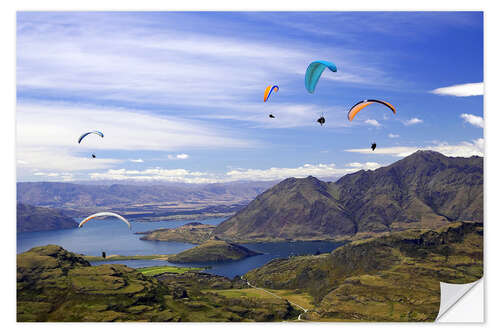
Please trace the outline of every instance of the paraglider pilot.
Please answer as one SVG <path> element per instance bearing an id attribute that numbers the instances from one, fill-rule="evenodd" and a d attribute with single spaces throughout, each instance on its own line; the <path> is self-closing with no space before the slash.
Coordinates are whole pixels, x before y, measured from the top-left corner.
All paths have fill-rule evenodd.
<path id="1" fill-rule="evenodd" d="M 326 121 L 324 117 L 325 116 L 321 116 L 318 120 L 317 118 L 317 121 L 322 127 L 323 125 Z"/>

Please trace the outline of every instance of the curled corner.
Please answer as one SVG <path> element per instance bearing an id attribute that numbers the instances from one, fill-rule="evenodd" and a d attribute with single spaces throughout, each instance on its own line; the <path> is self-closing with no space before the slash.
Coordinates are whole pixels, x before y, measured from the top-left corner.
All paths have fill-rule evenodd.
<path id="1" fill-rule="evenodd" d="M 474 282 L 466 284 L 453 284 L 442 282 L 440 282 L 440 291 L 441 295 L 440 302 L 440 309 L 435 321 L 438 322 L 470 322 L 466 318 L 447 320 L 443 317 L 448 317 L 449 312 L 457 306 L 463 298 L 465 302 L 466 295 L 477 285 L 481 284 L 480 299 L 474 298 L 473 303 L 478 302 L 481 304 L 466 304 L 466 307 L 470 310 L 480 310 L 480 315 L 481 319 L 477 321 L 482 322 L 483 298 L 482 296 L 483 292 L 482 285 L 483 287 L 483 279 L 480 279 Z M 476 320 L 470 320 L 475 322 Z"/>

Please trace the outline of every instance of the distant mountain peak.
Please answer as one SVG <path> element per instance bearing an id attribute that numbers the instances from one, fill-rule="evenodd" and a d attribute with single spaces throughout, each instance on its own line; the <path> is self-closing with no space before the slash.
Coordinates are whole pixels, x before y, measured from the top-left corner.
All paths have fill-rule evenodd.
<path id="1" fill-rule="evenodd" d="M 438 152 L 427 150 L 420 150 L 388 166 L 369 171 L 361 170 L 352 174 L 345 175 L 334 183 L 324 182 L 312 176 L 301 178 L 288 178 L 261 194 L 246 207 L 217 227 L 213 233 L 222 239 L 235 240 L 281 240 L 292 239 L 297 240 L 332 239 L 342 236 L 351 236 L 357 233 L 373 233 L 419 227 L 437 227 L 452 221 L 483 221 L 483 164 L 481 159 L 448 157 Z"/>

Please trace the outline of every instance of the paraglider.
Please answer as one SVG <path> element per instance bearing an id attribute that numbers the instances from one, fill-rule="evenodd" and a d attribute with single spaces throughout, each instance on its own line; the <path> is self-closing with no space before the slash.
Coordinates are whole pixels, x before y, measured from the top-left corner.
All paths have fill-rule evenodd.
<path id="1" fill-rule="evenodd" d="M 317 121 L 322 127 L 323 125 L 326 121 L 323 115 L 321 117 L 317 119 Z"/>
<path id="2" fill-rule="evenodd" d="M 390 109 L 395 115 L 396 113 L 396 109 L 389 103 L 384 101 L 373 99 L 369 99 L 367 100 L 361 101 L 355 104 L 349 111 L 347 116 L 350 122 L 351 121 L 352 121 L 354 117 L 355 117 L 357 113 L 367 106 L 372 104 L 374 103 L 378 103 L 384 105 Z"/>
<path id="3" fill-rule="evenodd" d="M 95 134 L 100 136 L 102 139 L 104 136 L 104 134 L 102 132 L 98 131 L 89 131 L 91 132 L 87 132 L 83 134 L 79 137 L 78 141 L 79 145 L 83 139 L 87 136 L 91 134 Z"/>
<path id="4" fill-rule="evenodd" d="M 314 93 L 317 83 L 324 70 L 327 68 L 333 72 L 337 72 L 337 66 L 331 62 L 327 61 L 319 60 L 321 61 L 314 61 L 310 63 L 306 71 L 305 76 L 305 87 L 309 93 Z"/>
<path id="5" fill-rule="evenodd" d="M 373 151 L 375 150 L 377 145 L 376 144 L 374 141 L 371 145 L 372 152 Z"/>
<path id="6" fill-rule="evenodd" d="M 272 114 L 269 114 L 269 118 L 274 118 L 276 117 Z"/>
<path id="7" fill-rule="evenodd" d="M 110 216 L 115 217 L 119 219 L 128 225 L 130 231 L 131 227 L 131 226 L 128 220 L 123 217 L 122 216 L 115 213 L 109 212 L 101 212 L 89 216 L 83 220 L 82 220 L 78 226 L 80 228 L 89 221 L 95 218 L 105 216 Z"/>
<path id="8" fill-rule="evenodd" d="M 277 93 L 279 91 L 279 87 L 276 85 L 270 86 L 272 85 L 268 86 L 267 86 L 264 93 L 264 102 L 267 102 L 272 92 Z"/>

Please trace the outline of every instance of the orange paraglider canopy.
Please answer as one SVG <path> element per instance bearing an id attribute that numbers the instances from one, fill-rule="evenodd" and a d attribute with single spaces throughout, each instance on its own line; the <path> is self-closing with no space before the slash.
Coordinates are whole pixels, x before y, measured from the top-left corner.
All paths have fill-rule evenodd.
<path id="1" fill-rule="evenodd" d="M 272 85 L 268 86 L 267 86 L 264 93 L 264 102 L 266 102 L 270 96 L 271 92 L 278 92 L 279 88 L 277 85 L 271 86 Z"/>
<path id="2" fill-rule="evenodd" d="M 351 122 L 356 115 L 356 114 L 364 108 L 374 103 L 378 103 L 386 106 L 391 109 L 394 114 L 396 114 L 396 110 L 393 105 L 387 102 L 379 100 L 374 99 L 371 99 L 367 100 L 361 101 L 357 103 L 350 109 L 348 113 L 348 118 Z"/>

